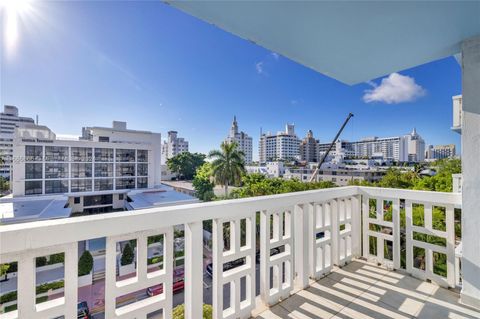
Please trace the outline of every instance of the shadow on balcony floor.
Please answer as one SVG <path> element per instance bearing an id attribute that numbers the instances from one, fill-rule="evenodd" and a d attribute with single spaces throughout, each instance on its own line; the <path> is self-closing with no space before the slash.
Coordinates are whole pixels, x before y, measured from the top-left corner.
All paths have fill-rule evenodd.
<path id="1" fill-rule="evenodd" d="M 468 307 L 459 303 L 459 293 L 441 288 L 434 284 L 422 281 L 401 273 L 387 270 L 372 264 L 357 260 L 342 268 L 338 268 L 324 278 L 311 284 L 310 288 L 298 292 L 279 304 L 261 313 L 257 318 L 272 319 L 283 318 L 296 319 L 331 318 L 346 319 L 350 318 L 361 319 L 373 318 L 377 319 L 390 318 L 400 319 L 409 318 L 480 318 L 480 310 Z"/>

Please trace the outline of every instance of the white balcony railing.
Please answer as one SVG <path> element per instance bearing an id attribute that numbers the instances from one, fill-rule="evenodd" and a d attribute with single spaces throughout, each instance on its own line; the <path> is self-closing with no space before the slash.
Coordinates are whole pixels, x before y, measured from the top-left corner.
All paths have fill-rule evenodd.
<path id="1" fill-rule="evenodd" d="M 78 241 L 106 236 L 105 311 L 105 318 L 144 318 L 150 313 L 163 308 L 163 318 L 172 318 L 173 235 L 175 225 L 185 225 L 185 309 L 188 318 L 201 318 L 203 282 L 203 220 L 212 220 L 213 239 L 212 244 L 213 282 L 212 286 L 214 318 L 248 318 L 259 304 L 272 305 L 289 296 L 294 289 L 302 289 L 307 286 L 310 278 L 317 279 L 329 273 L 334 265 L 341 265 L 361 256 L 395 269 L 405 268 L 406 272 L 423 279 L 430 279 L 445 287 L 454 287 L 456 282 L 455 274 L 459 265 L 455 261 L 454 209 L 461 206 L 461 194 L 361 187 L 353 186 L 271 196 L 167 207 L 4 226 L 0 226 L 0 263 L 18 262 L 18 309 L 0 316 L 11 318 L 52 318 L 60 316 L 77 318 L 77 279 Z M 35 300 L 35 258 L 59 252 L 65 252 L 64 297 L 38 304 Z M 117 282 L 117 242 L 136 239 L 136 276 Z M 147 269 L 148 236 L 163 234 L 163 269 L 153 272 Z M 117 297 L 163 283 L 163 293 L 123 306 L 117 307 Z M 444 227 L 437 228 L 432 222 L 433 209 L 444 214 Z M 439 253 L 446 256 L 446 273 L 439 276 L 436 263 Z M 230 307 L 224 310 L 224 287 L 228 283 L 230 287 Z M 416 211 L 422 206 L 422 226 L 412 219 L 412 211 Z M 243 263 L 232 269 L 224 270 L 223 264 L 243 258 Z M 256 252 L 260 249 L 260 279 L 256 280 Z M 227 228 L 230 233 L 227 251 L 224 245 L 224 232 Z M 256 284 L 260 284 L 260 298 L 256 297 Z M 402 252 L 402 240 L 406 241 L 406 253 Z M 256 224 L 258 214 L 260 226 L 258 237 Z M 419 250 L 423 254 L 423 258 L 418 257 Z M 424 240 L 432 237 L 435 241 Z"/>

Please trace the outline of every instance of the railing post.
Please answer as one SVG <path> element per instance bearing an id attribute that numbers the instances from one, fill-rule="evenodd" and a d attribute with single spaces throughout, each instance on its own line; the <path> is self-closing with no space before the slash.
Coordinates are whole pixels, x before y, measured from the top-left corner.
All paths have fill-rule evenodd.
<path id="1" fill-rule="evenodd" d="M 363 242 L 362 249 L 363 253 L 363 257 L 367 258 L 369 255 L 369 240 L 368 231 L 369 227 L 368 223 L 369 213 L 369 197 L 365 195 L 363 195 L 362 202 L 362 218 Z"/>
<path id="2" fill-rule="evenodd" d="M 362 220 L 361 216 L 362 212 L 361 207 L 361 195 L 351 196 L 351 205 L 352 227 L 352 251 L 353 257 L 357 258 L 362 255 L 361 243 L 362 229 Z"/>
<path id="3" fill-rule="evenodd" d="M 331 233 L 332 239 L 332 260 L 334 265 L 339 265 L 339 234 L 338 211 L 338 204 L 337 199 L 335 199 L 328 202 L 327 207 L 329 213 L 331 217 L 331 221 L 332 229 Z"/>
<path id="4" fill-rule="evenodd" d="M 65 287 L 64 285 L 65 307 L 65 318 L 74 318 L 78 314 L 77 310 L 78 296 L 78 242 L 74 242 L 66 246 L 65 256 L 64 271 L 64 279 Z"/>
<path id="5" fill-rule="evenodd" d="M 295 280 L 294 284 L 296 289 L 303 289 L 308 286 L 309 260 L 309 231 L 308 222 L 309 220 L 308 215 L 310 204 L 305 204 L 303 205 L 296 205 L 294 209 L 294 217 L 295 221 L 294 226 L 294 248 L 295 264 L 294 268 L 295 272 Z"/>
<path id="6" fill-rule="evenodd" d="M 203 318 L 203 232 L 202 221 L 185 224 L 185 318 L 190 319 Z"/>
<path id="7" fill-rule="evenodd" d="M 36 289 L 35 280 L 35 258 L 30 255 L 31 254 L 27 254 L 18 259 L 18 275 L 17 280 L 18 284 L 17 289 L 18 318 L 33 318 L 36 316 L 35 305 L 35 293 Z"/>

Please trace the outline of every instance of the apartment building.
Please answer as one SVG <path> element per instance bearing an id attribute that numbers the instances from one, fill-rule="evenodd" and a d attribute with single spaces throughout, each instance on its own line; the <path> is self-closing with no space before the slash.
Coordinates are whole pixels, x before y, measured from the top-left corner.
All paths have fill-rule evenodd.
<path id="1" fill-rule="evenodd" d="M 308 130 L 306 137 L 301 141 L 300 146 L 300 159 L 301 161 L 310 162 L 317 162 L 320 160 L 319 155 L 319 142 L 318 140 L 314 138 L 312 130 Z"/>
<path id="2" fill-rule="evenodd" d="M 363 181 L 374 182 L 379 181 L 385 175 L 384 171 L 373 168 L 369 169 L 352 169 L 344 167 L 325 167 L 324 169 L 322 164 L 322 169 L 319 170 L 315 181 L 329 181 L 338 186 L 347 186 L 351 182 L 359 182 Z M 286 168 L 283 178 L 286 179 L 297 179 L 303 182 L 309 182 L 315 170 L 315 167 L 305 167 L 303 168 Z"/>
<path id="3" fill-rule="evenodd" d="M 176 131 L 169 131 L 168 134 L 167 140 L 163 142 L 162 149 L 162 153 L 164 158 L 164 162 L 180 153 L 189 151 L 189 142 L 183 138 L 179 137 L 178 136 L 178 132 Z"/>
<path id="4" fill-rule="evenodd" d="M 34 120 L 32 118 L 19 116 L 19 112 L 17 106 L 8 105 L 4 105 L 4 111 L 0 113 L 0 155 L 3 161 L 0 165 L 0 176 L 9 179 L 11 174 L 12 165 L 13 147 L 13 140 L 14 136 L 15 128 L 20 126 L 26 123 L 34 123 Z"/>
<path id="5" fill-rule="evenodd" d="M 228 137 L 227 136 L 226 141 L 230 143 L 233 142 L 237 143 L 238 147 L 245 155 L 245 163 L 248 165 L 252 163 L 253 148 L 252 139 L 248 134 L 242 131 L 239 132 L 238 123 L 235 116 L 234 116 Z"/>
<path id="6" fill-rule="evenodd" d="M 431 160 L 435 160 L 454 157 L 456 154 L 456 148 L 454 144 L 451 144 L 447 145 L 429 145 L 426 151 L 426 159 Z"/>
<path id="7" fill-rule="evenodd" d="M 277 132 L 277 134 L 273 135 L 269 133 L 261 135 L 259 142 L 259 160 L 262 164 L 270 161 L 285 160 L 283 161 L 296 160 L 300 159 L 300 139 L 296 135 L 294 129 L 294 124 L 287 124 L 284 132 Z"/>
<path id="8" fill-rule="evenodd" d="M 155 188 L 161 184 L 161 135 L 157 133 L 127 129 L 126 123 L 114 121 L 112 127 L 87 127 L 83 128 L 81 137 L 76 140 L 70 140 L 59 139 L 48 127 L 32 124 L 27 124 L 16 129 L 14 140 L 13 155 L 15 160 L 13 166 L 13 196 L 30 196 L 62 194 L 68 196 L 68 202 L 73 212 L 95 213 L 111 211 L 124 208 L 127 193 L 132 190 Z"/>

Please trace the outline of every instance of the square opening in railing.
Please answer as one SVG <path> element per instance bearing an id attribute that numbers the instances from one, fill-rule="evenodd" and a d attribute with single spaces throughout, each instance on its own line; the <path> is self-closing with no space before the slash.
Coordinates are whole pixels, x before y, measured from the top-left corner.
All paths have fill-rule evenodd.
<path id="1" fill-rule="evenodd" d="M 18 263 L 16 262 L 12 262 L 10 263 L 6 263 L 0 264 L 0 313 L 6 313 L 17 310 L 17 291 L 18 279 L 17 281 Z"/>
<path id="2" fill-rule="evenodd" d="M 135 310 L 144 306 L 148 306 L 152 304 L 162 300 L 166 298 L 166 291 L 164 291 L 164 283 L 152 286 L 137 290 L 133 292 L 119 296 L 115 298 L 115 308 L 118 315 L 123 315 L 126 313 L 131 313 L 133 316 Z M 155 313 L 162 314 L 163 309 L 159 306 Z M 183 291 L 183 284 L 181 287 L 176 289 L 180 291 L 173 292 L 176 293 Z M 174 287 L 172 284 L 172 289 Z"/>
<path id="3" fill-rule="evenodd" d="M 233 247 L 231 247 L 231 241 L 232 243 L 231 236 L 232 231 L 231 233 L 232 222 L 228 221 L 229 222 L 225 222 L 222 224 L 223 238 L 223 244 L 224 242 L 223 248 L 223 252 L 231 251 L 229 250 Z"/>
<path id="4" fill-rule="evenodd" d="M 446 278 L 447 276 L 447 255 L 443 253 L 437 252 L 433 252 L 433 273 Z"/>
<path id="5" fill-rule="evenodd" d="M 393 261 L 393 242 L 389 240 L 384 240 L 384 259 L 386 259 L 392 261 Z"/>
<path id="6" fill-rule="evenodd" d="M 177 225 L 176 227 L 175 225 L 174 236 L 174 253 L 173 251 L 174 259 L 174 268 L 180 267 L 184 267 L 183 266 L 185 262 L 185 235 L 184 226 L 182 225 Z"/>
<path id="7" fill-rule="evenodd" d="M 35 258 L 36 268 L 35 274 L 36 294 L 36 304 L 38 304 L 64 297 L 64 282 L 65 280 L 64 275 L 65 269 L 64 264 L 65 260 L 65 256 L 64 252 L 60 252 L 46 256 L 40 256 Z"/>
<path id="8" fill-rule="evenodd" d="M 446 208 L 441 206 L 433 206 L 432 209 L 432 228 L 436 230 L 442 231 L 446 231 Z"/>
<path id="9" fill-rule="evenodd" d="M 425 227 L 425 222 L 424 217 L 425 219 L 424 209 L 424 205 L 422 204 L 413 203 L 412 206 L 412 223 L 414 226 Z"/>
<path id="10" fill-rule="evenodd" d="M 383 217 L 384 221 L 393 222 L 393 201 L 389 200 L 383 200 Z"/>
<path id="11" fill-rule="evenodd" d="M 426 267 L 426 252 L 424 248 L 413 246 L 413 267 L 421 270 L 425 271 Z"/>
<path id="12" fill-rule="evenodd" d="M 415 240 L 439 246 L 446 247 L 447 242 L 445 238 L 418 232 L 413 232 L 412 237 Z"/>
<path id="13" fill-rule="evenodd" d="M 147 272 L 151 272 L 160 271 L 164 269 L 164 258 L 165 254 L 164 239 L 164 234 L 157 234 L 159 235 L 148 236 L 147 241 Z"/>
<path id="14" fill-rule="evenodd" d="M 374 199 L 370 198 L 369 201 L 369 218 L 373 218 L 376 219 L 377 217 L 377 199 Z"/>
<path id="15" fill-rule="evenodd" d="M 369 254 L 373 256 L 378 256 L 377 253 L 377 237 L 373 236 L 369 236 Z"/>
<path id="16" fill-rule="evenodd" d="M 117 242 L 116 247 L 117 254 L 116 263 L 116 280 L 117 282 L 136 277 L 137 275 L 137 239 L 128 240 Z"/>

